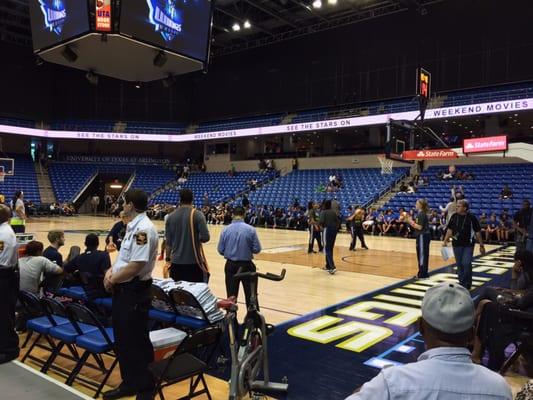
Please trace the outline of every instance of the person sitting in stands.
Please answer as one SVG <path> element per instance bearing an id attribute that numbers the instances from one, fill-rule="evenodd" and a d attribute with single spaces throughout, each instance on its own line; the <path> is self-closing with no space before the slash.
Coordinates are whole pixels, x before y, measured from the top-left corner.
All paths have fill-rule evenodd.
<path id="1" fill-rule="evenodd" d="M 19 259 L 20 281 L 20 290 L 25 290 L 37 295 L 39 294 L 39 286 L 46 274 L 58 275 L 63 273 L 63 269 L 59 266 L 45 257 L 42 256 L 44 246 L 42 242 L 34 241 L 30 241 L 26 246 L 23 257 Z"/>
<path id="2" fill-rule="evenodd" d="M 103 285 L 103 280 L 106 272 L 111 266 L 111 260 L 108 252 L 98 250 L 99 240 L 96 234 L 91 233 L 86 236 L 85 241 L 86 248 L 85 252 L 77 256 L 72 260 L 66 263 L 64 267 L 65 272 L 70 273 L 78 272 L 85 275 L 79 279 L 85 288 L 85 291 L 89 299 L 108 296 Z"/>
<path id="3" fill-rule="evenodd" d="M 47 238 L 50 244 L 44 251 L 42 255 L 46 258 L 53 262 L 60 267 L 63 267 L 63 258 L 60 252 L 58 251 L 60 247 L 64 246 L 65 242 L 64 232 L 59 230 L 53 230 L 48 233 Z"/>
<path id="4" fill-rule="evenodd" d="M 474 312 L 474 304 L 468 291 L 456 283 L 442 283 L 427 290 L 422 302 L 422 315 L 419 325 L 420 332 L 424 339 L 426 351 L 419 356 L 417 362 L 382 369 L 376 377 L 362 386 L 359 391 L 350 396 L 346 400 L 430 399 L 447 400 L 465 399 L 474 400 L 512 400 L 512 391 L 502 376 L 472 362 L 470 353 L 467 347 L 473 336 Z"/>
<path id="5" fill-rule="evenodd" d="M 497 234 L 497 232 L 499 225 L 496 215 L 496 214 L 492 213 L 488 222 L 487 223 L 487 227 L 485 233 L 485 238 L 487 242 L 490 241 L 494 240 Z"/>
<path id="6" fill-rule="evenodd" d="M 477 322 L 476 333 L 472 358 L 476 363 L 481 363 L 485 350 L 488 349 L 488 368 L 496 371 L 500 369 L 505 359 L 505 349 L 511 343 L 516 342 L 519 334 L 514 325 L 506 320 L 502 312 L 510 308 L 533 313 L 533 253 L 526 250 L 520 250 L 515 253 L 515 263 L 513 267 L 510 285 L 510 289 L 504 288 L 488 287 L 480 296 L 476 312 Z M 525 349 L 524 353 L 528 361 L 533 361 L 533 349 Z"/>
<path id="7" fill-rule="evenodd" d="M 513 197 L 513 193 L 511 189 L 507 186 L 509 185 L 504 185 L 504 187 L 501 192 L 500 195 L 500 199 L 506 200 L 504 199 L 510 199 Z"/>

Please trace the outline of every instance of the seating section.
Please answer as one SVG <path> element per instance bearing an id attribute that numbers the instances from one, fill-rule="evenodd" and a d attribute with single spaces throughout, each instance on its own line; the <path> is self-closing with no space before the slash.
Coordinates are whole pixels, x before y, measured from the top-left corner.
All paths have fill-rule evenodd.
<path id="1" fill-rule="evenodd" d="M 14 176 L 5 176 L 4 182 L 0 182 L 0 193 L 4 195 L 7 203 L 14 195 L 16 191 L 21 190 L 24 192 L 24 197 L 26 201 L 31 201 L 36 204 L 40 204 L 41 201 L 40 194 L 38 187 L 36 174 L 33 162 L 30 157 L 18 156 L 13 158 L 15 159 Z"/>
<path id="2" fill-rule="evenodd" d="M 85 164 L 83 163 L 76 163 L 56 162 L 50 165 L 49 172 L 52 186 L 58 202 L 70 201 L 96 172 L 105 173 L 130 174 L 135 173 L 136 177 L 132 184 L 131 188 L 139 188 L 151 193 L 156 189 L 175 178 L 175 172 L 164 168 L 162 166 L 144 165 Z"/>
<path id="3" fill-rule="evenodd" d="M 443 166 L 430 168 L 423 172 L 422 176 L 429 176 L 430 182 L 428 186 L 420 187 L 415 194 L 399 193 L 388 202 L 384 208 L 391 208 L 395 210 L 401 207 L 408 209 L 413 208 L 417 198 L 427 198 L 431 208 L 436 209 L 440 206 L 445 206 L 449 200 L 452 185 L 463 186 L 466 199 L 470 201 L 471 211 L 477 215 L 494 213 L 498 215 L 506 208 L 510 215 L 519 210 L 523 199 L 533 197 L 533 164 L 498 164 L 496 165 L 484 165 L 456 166 L 458 170 L 473 174 L 475 179 L 466 181 L 448 180 L 439 180 L 436 175 L 448 168 Z M 505 200 L 499 199 L 500 192 L 506 183 L 513 192 L 513 198 Z"/>
<path id="4" fill-rule="evenodd" d="M 401 177 L 408 173 L 408 168 L 393 168 L 393 174 L 387 175 L 381 175 L 380 169 L 372 168 L 362 169 L 339 169 L 297 170 L 251 193 L 249 197 L 251 203 L 257 206 L 263 205 L 284 208 L 291 206 L 295 197 L 299 200 L 300 205 L 307 206 L 307 201 L 321 201 L 326 198 L 336 197 L 341 204 L 345 214 L 348 206 L 357 204 L 366 205 L 375 199 Z M 328 178 L 333 174 L 343 179 L 343 188 L 334 193 L 323 193 L 318 191 L 319 185 L 327 186 Z"/>
<path id="5" fill-rule="evenodd" d="M 177 204 L 179 196 L 179 190 L 182 188 L 188 188 L 192 190 L 194 195 L 194 204 L 198 207 L 202 206 L 204 194 L 207 193 L 211 204 L 217 203 L 221 201 L 226 201 L 235 196 L 236 194 L 248 189 L 247 181 L 255 178 L 258 182 L 263 182 L 270 179 L 274 173 L 260 173 L 256 171 L 239 171 L 232 177 L 223 172 L 203 173 L 194 173 L 190 175 L 188 180 L 184 185 L 163 192 L 155 196 L 150 203 L 155 204 Z"/>

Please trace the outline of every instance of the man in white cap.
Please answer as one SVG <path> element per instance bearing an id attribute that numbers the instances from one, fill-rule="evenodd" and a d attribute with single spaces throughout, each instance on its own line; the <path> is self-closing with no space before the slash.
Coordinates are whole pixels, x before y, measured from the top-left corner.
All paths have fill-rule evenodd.
<path id="1" fill-rule="evenodd" d="M 452 283 L 444 283 L 430 288 L 426 293 L 422 302 L 422 317 L 420 321 L 420 332 L 424 338 L 427 351 L 420 355 L 417 362 L 383 369 L 376 377 L 362 386 L 359 391 L 350 396 L 346 400 L 366 399 L 371 400 L 404 399 L 415 400 L 419 399 L 446 400 L 466 399 L 475 400 L 512 400 L 512 391 L 502 376 L 482 366 L 472 363 L 470 351 L 466 348 L 473 336 L 474 314 L 474 305 L 468 291 L 460 285 Z"/>

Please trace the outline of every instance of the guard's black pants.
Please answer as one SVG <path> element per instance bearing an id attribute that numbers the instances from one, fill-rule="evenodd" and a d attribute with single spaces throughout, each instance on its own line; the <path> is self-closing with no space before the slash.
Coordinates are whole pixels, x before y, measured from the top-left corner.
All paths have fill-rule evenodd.
<path id="1" fill-rule="evenodd" d="M 154 378 L 148 367 L 154 360 L 154 350 L 149 337 L 148 318 L 148 312 L 151 304 L 150 289 L 152 281 L 141 281 L 136 278 L 130 282 L 119 284 L 114 287 L 112 307 L 112 315 L 117 357 L 118 358 L 122 380 L 121 387 L 142 392 L 151 391 L 154 387 Z"/>
<path id="2" fill-rule="evenodd" d="M 316 239 L 318 245 L 319 251 L 323 251 L 322 235 L 321 231 L 317 231 L 317 230 L 313 228 L 315 227 L 311 225 L 309 227 L 309 239 L 308 252 L 312 252 L 314 247 L 314 243 Z"/>
<path id="3" fill-rule="evenodd" d="M 235 280 L 234 276 L 240 268 L 242 272 L 255 272 L 256 268 L 255 264 L 251 261 L 235 261 L 227 260 L 225 266 L 225 278 L 227 297 L 233 296 L 238 297 L 240 283 L 242 282 L 243 287 L 245 294 L 245 299 L 247 307 L 248 308 L 251 295 L 252 295 L 251 288 L 251 279 L 239 279 Z M 257 277 L 252 279 L 254 279 L 257 287 Z"/>
<path id="4" fill-rule="evenodd" d="M 421 234 L 416 237 L 416 247 L 417 253 L 418 269 L 419 267 L 417 278 L 424 278 L 428 277 L 429 249 L 430 247 L 431 233 L 424 233 L 426 234 Z"/>
<path id="5" fill-rule="evenodd" d="M 18 271 L 14 268 L 0 268 L 0 363 L 4 361 L 8 361 L 19 356 L 19 343 L 18 336 L 15 331 L 15 309 L 19 287 L 19 276 Z"/>
<path id="6" fill-rule="evenodd" d="M 350 224 L 350 231 L 351 237 L 350 250 L 351 250 L 355 249 L 356 245 L 357 237 L 361 242 L 361 247 L 365 248 L 366 247 L 367 247 L 365 242 L 364 235 L 364 231 L 362 226 L 357 226 L 352 224 L 351 226 Z"/>

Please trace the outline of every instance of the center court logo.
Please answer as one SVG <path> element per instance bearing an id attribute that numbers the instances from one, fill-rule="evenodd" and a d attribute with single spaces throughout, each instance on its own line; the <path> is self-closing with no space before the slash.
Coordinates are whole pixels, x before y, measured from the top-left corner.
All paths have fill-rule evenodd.
<path id="1" fill-rule="evenodd" d="M 45 27 L 58 35 L 61 34 L 62 29 L 67 15 L 65 6 L 63 0 L 38 0 L 40 5 L 41 10 L 44 16 Z"/>
<path id="2" fill-rule="evenodd" d="M 161 34 L 164 40 L 168 42 L 171 41 L 179 35 L 182 31 L 182 12 L 176 8 L 176 4 L 174 0 L 146 0 L 150 11 L 150 23 L 154 26 L 155 30 Z"/>

